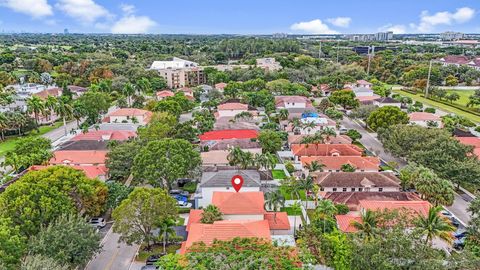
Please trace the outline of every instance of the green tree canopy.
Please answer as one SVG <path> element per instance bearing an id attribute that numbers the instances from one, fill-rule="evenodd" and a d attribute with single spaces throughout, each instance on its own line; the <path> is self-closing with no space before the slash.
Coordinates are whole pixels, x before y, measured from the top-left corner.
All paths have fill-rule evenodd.
<path id="1" fill-rule="evenodd" d="M 400 124 L 407 124 L 409 121 L 408 115 L 397 107 L 393 106 L 386 106 L 379 108 L 372 112 L 367 119 L 367 123 L 369 127 L 375 131 L 380 128 L 385 128 L 393 125 Z"/>

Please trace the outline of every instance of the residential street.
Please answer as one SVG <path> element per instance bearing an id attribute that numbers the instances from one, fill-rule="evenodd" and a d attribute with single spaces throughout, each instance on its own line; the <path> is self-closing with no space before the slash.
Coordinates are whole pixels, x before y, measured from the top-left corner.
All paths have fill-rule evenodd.
<path id="1" fill-rule="evenodd" d="M 130 246 L 123 243 L 118 242 L 120 235 L 115 233 L 110 230 L 105 237 L 103 241 L 103 251 L 94 258 L 87 266 L 84 270 L 128 270 L 133 260 L 136 255 L 138 248 L 137 244 Z"/>
<path id="2" fill-rule="evenodd" d="M 393 157 L 390 153 L 386 153 L 381 142 L 377 138 L 375 133 L 370 133 L 363 128 L 360 124 L 347 117 L 344 117 L 340 124 L 344 126 L 348 129 L 355 129 L 362 134 L 362 138 L 360 141 L 367 149 L 373 152 L 379 156 L 383 161 L 387 162 L 392 160 L 397 162 L 401 166 L 407 165 L 405 164 L 407 163 L 400 159 Z M 470 203 L 466 201 L 459 195 L 455 193 L 455 198 L 454 203 L 450 206 L 446 207 L 451 213 L 458 218 L 462 224 L 467 225 L 470 219 L 470 217 L 467 210 Z"/>

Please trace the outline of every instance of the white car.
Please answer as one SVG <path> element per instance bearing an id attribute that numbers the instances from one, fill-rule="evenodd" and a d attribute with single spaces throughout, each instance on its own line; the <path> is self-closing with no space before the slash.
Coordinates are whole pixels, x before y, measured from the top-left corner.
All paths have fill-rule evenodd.
<path id="1" fill-rule="evenodd" d="M 93 227 L 98 229 L 102 228 L 106 226 L 106 220 L 105 222 L 104 218 L 98 217 L 94 218 L 92 218 L 89 220 L 89 224 Z"/>
<path id="2" fill-rule="evenodd" d="M 187 202 L 183 201 L 177 201 L 179 207 L 182 208 L 190 208 L 192 207 L 192 203 Z"/>

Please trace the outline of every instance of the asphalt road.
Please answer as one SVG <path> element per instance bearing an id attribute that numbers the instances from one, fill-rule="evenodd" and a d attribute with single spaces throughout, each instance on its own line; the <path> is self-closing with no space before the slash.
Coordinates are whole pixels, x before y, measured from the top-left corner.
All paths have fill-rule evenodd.
<path id="1" fill-rule="evenodd" d="M 139 247 L 135 245 L 130 246 L 124 243 L 119 242 L 120 235 L 115 233 L 110 229 L 102 242 L 103 246 L 103 250 L 96 257 L 92 259 L 86 267 L 85 270 L 126 270 L 130 269 L 130 267 Z"/>
<path id="2" fill-rule="evenodd" d="M 396 161 L 400 167 L 406 165 L 406 162 L 398 158 L 394 157 L 389 153 L 385 152 L 382 144 L 377 138 L 376 133 L 370 133 L 364 128 L 355 121 L 347 117 L 344 117 L 340 124 L 344 126 L 348 129 L 355 129 L 361 133 L 362 137 L 359 141 L 369 150 L 373 152 L 378 156 L 385 162 L 392 161 Z M 454 202 L 451 206 L 445 207 L 448 210 L 465 226 L 467 225 L 470 220 L 470 216 L 468 212 L 469 203 L 459 195 L 456 192 Z"/>

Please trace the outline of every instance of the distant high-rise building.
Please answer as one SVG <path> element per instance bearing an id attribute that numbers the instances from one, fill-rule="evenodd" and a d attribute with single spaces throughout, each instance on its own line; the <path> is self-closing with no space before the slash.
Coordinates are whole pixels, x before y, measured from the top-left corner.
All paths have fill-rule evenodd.
<path id="1" fill-rule="evenodd" d="M 375 40 L 380 41 L 387 41 L 393 39 L 393 32 L 391 31 L 387 31 L 389 32 L 379 32 L 375 34 Z"/>
<path id="2" fill-rule="evenodd" d="M 463 39 L 465 35 L 464 34 L 459 32 L 448 31 L 440 34 L 440 38 L 443 40 L 456 40 Z"/>
<path id="3" fill-rule="evenodd" d="M 69 32 L 68 28 L 65 28 L 64 30 L 64 34 L 69 34 Z"/>
<path id="4" fill-rule="evenodd" d="M 275 33 L 271 36 L 274 38 L 280 39 L 285 38 L 289 37 L 288 36 L 288 34 L 284 33 Z"/>

